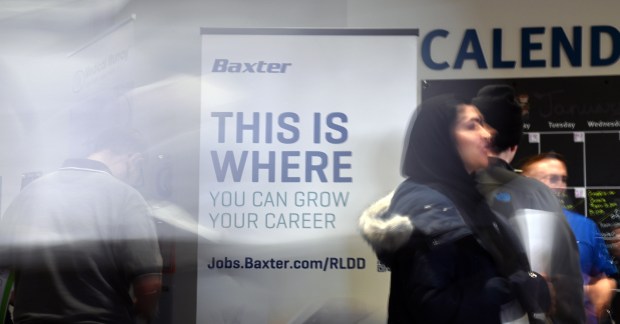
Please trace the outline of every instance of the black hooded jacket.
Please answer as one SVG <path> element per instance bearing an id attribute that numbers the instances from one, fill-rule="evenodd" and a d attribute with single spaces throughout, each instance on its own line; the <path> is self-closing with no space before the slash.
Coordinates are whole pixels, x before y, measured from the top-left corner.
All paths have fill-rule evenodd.
<path id="1" fill-rule="evenodd" d="M 360 225 L 364 238 L 371 244 L 379 259 L 391 269 L 391 276 L 388 323 L 499 323 L 508 317 L 513 320 L 526 314 L 518 309 L 529 311 L 530 322 L 546 319 L 544 313 L 550 306 L 550 298 L 545 279 L 529 270 L 528 261 L 516 236 L 504 221 L 491 212 L 483 197 L 478 193 L 474 179 L 465 169 L 456 148 L 452 133 L 460 102 L 450 97 L 444 96 L 423 102 L 412 119 L 405 147 L 402 172 L 407 178 L 395 191 L 366 210 L 360 219 Z"/>

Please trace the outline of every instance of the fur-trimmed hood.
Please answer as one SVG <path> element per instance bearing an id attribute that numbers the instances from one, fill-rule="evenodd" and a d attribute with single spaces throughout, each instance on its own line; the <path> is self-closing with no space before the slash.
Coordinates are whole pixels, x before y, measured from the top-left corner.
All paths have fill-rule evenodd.
<path id="1" fill-rule="evenodd" d="M 359 220 L 359 227 L 362 236 L 378 254 L 392 253 L 407 243 L 413 235 L 429 240 L 431 244 L 436 245 L 463 237 L 472 233 L 451 201 L 446 196 L 427 186 L 416 183 L 410 180 L 406 180 L 394 191 L 375 202 L 363 212 Z"/>
<path id="2" fill-rule="evenodd" d="M 390 252 L 394 251 L 407 242 L 413 231 L 414 226 L 410 218 L 405 215 L 387 215 L 394 194 L 394 190 L 387 195 L 375 202 L 363 212 L 359 220 L 359 228 L 364 239 L 372 246 L 375 251 L 386 251 Z"/>

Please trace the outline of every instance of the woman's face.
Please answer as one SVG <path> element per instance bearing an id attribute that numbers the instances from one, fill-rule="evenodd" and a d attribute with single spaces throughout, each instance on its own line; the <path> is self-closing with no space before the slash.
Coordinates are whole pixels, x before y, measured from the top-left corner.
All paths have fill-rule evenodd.
<path id="1" fill-rule="evenodd" d="M 482 116 L 476 107 L 472 105 L 460 105 L 454 129 L 454 134 L 457 150 L 467 172 L 471 173 L 484 168 L 488 166 L 488 155 L 491 136 L 491 129 L 484 124 Z"/>

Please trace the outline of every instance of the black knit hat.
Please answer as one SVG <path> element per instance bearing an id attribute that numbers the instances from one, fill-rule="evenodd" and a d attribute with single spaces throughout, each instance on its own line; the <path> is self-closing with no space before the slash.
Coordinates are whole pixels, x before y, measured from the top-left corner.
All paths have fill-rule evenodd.
<path id="1" fill-rule="evenodd" d="M 515 89 L 508 85 L 498 84 L 484 86 L 479 90 L 477 96 L 472 99 L 472 104 L 478 107 L 484 117 L 486 122 L 497 131 L 493 139 L 492 147 L 496 154 L 501 152 L 515 145 L 519 144 L 523 130 L 522 110 L 515 98 Z"/>

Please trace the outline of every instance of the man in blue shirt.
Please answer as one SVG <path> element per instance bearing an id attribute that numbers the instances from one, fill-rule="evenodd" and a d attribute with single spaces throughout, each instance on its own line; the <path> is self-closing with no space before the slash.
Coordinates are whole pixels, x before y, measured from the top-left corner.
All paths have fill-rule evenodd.
<path id="1" fill-rule="evenodd" d="M 589 323 L 597 323 L 597 320 L 608 307 L 612 299 L 614 290 L 617 284 L 618 271 L 611 258 L 601 234 L 595 222 L 584 216 L 564 208 L 564 213 L 573 231 L 579 247 L 581 268 L 585 286 L 584 286 L 586 309 Z M 567 185 L 567 168 L 563 157 L 559 154 L 553 152 L 540 154 L 532 157 L 525 161 L 522 166 L 523 174 L 541 181 L 559 195 L 564 195 Z"/>

